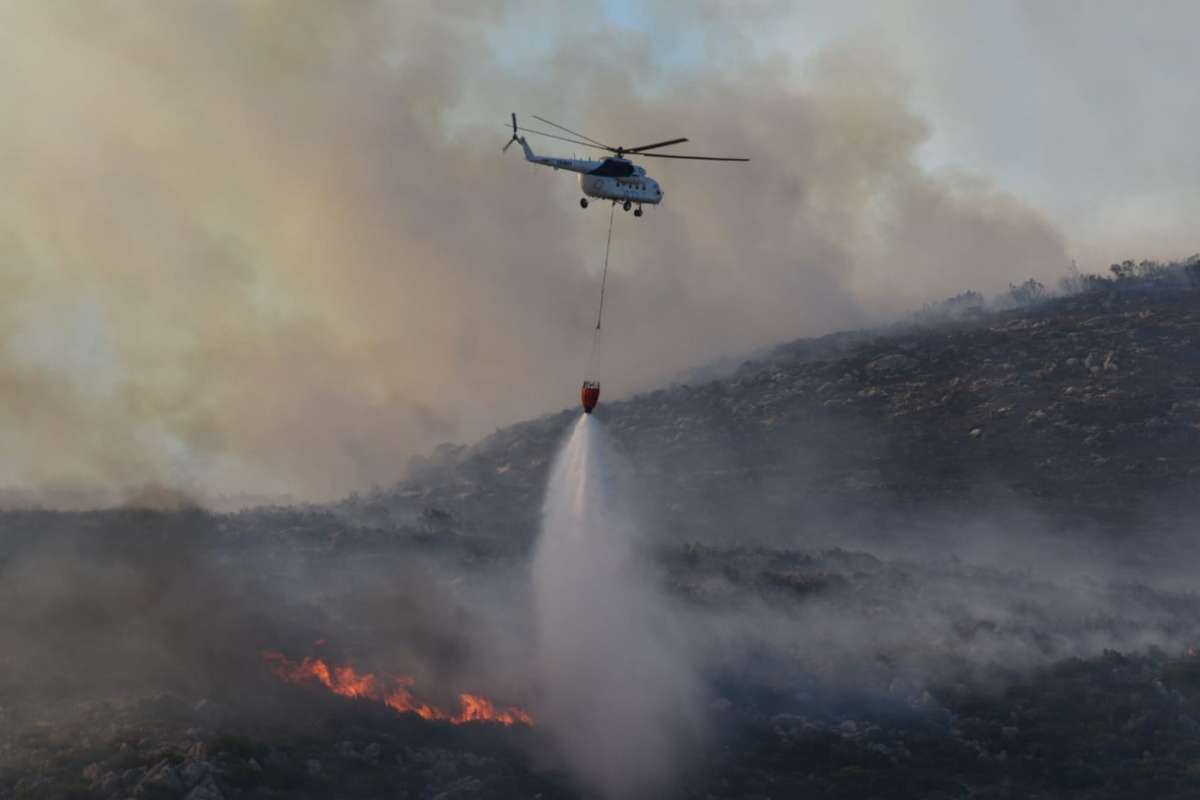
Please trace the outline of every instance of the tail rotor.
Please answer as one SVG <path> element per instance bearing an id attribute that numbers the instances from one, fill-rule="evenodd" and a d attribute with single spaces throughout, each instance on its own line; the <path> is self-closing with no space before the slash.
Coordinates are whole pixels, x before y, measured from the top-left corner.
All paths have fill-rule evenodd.
<path id="1" fill-rule="evenodd" d="M 514 142 L 520 141 L 518 134 L 518 127 L 515 112 L 512 112 L 512 125 L 513 131 L 510 139 L 502 149 L 502 153 L 505 153 Z"/>

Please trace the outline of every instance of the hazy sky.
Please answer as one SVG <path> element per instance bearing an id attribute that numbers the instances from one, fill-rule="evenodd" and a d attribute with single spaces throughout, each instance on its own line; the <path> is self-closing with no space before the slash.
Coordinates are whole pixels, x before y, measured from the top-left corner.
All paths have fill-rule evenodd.
<path id="1" fill-rule="evenodd" d="M 445 440 L 470 441 L 500 425 L 573 403 L 585 368 L 607 209 L 580 210 L 574 177 L 524 164 L 515 149 L 501 157 L 508 112 L 543 114 L 602 139 L 630 145 L 683 134 L 687 151 L 752 157 L 749 166 L 646 162 L 666 190 L 666 205 L 617 220 L 601 377 L 606 399 L 653 386 L 690 367 L 783 339 L 868 323 L 970 287 L 990 293 L 1031 275 L 1053 282 L 1073 260 L 1093 271 L 1124 257 L 1176 257 L 1199 250 L 1190 223 L 1200 205 L 1195 59 L 1189 40 L 1200 17 L 1195 3 L 1029 3 L 653 2 L 563 3 L 87 2 L 0 0 L 0 449 L 0 488 L 127 490 L 153 483 L 199 493 L 282 492 L 318 499 L 401 478 L 407 458 Z M 544 140 L 536 148 L 562 154 L 571 146 Z"/>
<path id="2" fill-rule="evenodd" d="M 911 107 L 930 123 L 929 137 L 918 150 L 919 163 L 931 168 L 963 169 L 985 175 L 1048 213 L 1063 228 L 1079 261 L 1103 269 L 1113 259 L 1141 255 L 1168 258 L 1200 249 L 1189 223 L 1200 209 L 1200 160 L 1188 129 L 1199 113 L 1194 90 L 1200 67 L 1191 42 L 1200 19 L 1200 6 L 1186 0 L 1156 0 L 1142 4 L 1104 0 L 1036 0 L 978 3 L 943 0 L 842 3 L 825 0 L 704 4 L 729 14 L 723 25 L 675 27 L 681 17 L 678 3 L 608 2 L 613 21 L 649 33 L 689 69 L 733 43 L 739 56 L 743 39 L 752 43 L 754 56 L 782 55 L 795 64 L 846 38 L 869 39 L 888 54 L 907 79 Z"/>

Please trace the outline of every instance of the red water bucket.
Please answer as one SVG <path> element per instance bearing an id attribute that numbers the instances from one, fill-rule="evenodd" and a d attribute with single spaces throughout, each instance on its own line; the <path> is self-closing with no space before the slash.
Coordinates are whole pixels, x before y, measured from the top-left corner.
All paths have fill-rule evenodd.
<path id="1" fill-rule="evenodd" d="M 584 381 L 582 385 L 581 394 L 581 400 L 584 411 L 589 414 L 593 411 L 599 400 L 600 386 L 599 382 L 595 381 Z"/>

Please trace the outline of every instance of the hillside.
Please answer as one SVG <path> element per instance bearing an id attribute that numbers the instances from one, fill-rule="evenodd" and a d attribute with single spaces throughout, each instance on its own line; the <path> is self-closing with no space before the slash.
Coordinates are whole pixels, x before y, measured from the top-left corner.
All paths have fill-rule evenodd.
<path id="1" fill-rule="evenodd" d="M 786 344 L 724 378 L 693 386 L 681 385 L 601 406 L 596 414 L 620 446 L 640 484 L 653 487 L 654 503 L 675 541 L 801 543 L 830 540 L 831 514 L 841 529 L 922 526 L 938 518 L 1023 515 L 1066 530 L 1096 530 L 1125 536 L 1184 527 L 1193 514 L 1190 499 L 1200 479 L 1200 290 L 1140 290 L 1087 293 L 1034 306 L 936 326 L 898 326 L 886 331 L 837 335 Z M 472 447 L 444 447 L 435 458 L 418 465 L 417 476 L 387 491 L 352 498 L 338 508 L 356 522 L 384 527 L 415 524 L 473 535 L 512 537 L 526 544 L 536 528 L 539 499 L 550 457 L 576 411 L 571 410 L 502 430 Z"/>
<path id="2" fill-rule="evenodd" d="M 1200 599 L 1193 590 L 1198 556 L 1191 530 L 1200 466 L 1200 289 L 1130 283 L 1008 310 L 791 342 L 707 381 L 601 404 L 594 419 L 612 440 L 678 637 L 701 684 L 694 715 L 705 731 L 689 762 L 678 766 L 676 795 L 689 798 L 1195 797 L 1200 789 Z M 531 677 L 530 563 L 551 461 L 580 411 L 569 408 L 415 462 L 410 480 L 326 506 L 260 508 L 233 514 L 127 508 L 83 513 L 32 510 L 0 513 L 0 798 L 346 798 L 593 797 L 554 760 L 554 741 L 538 723 L 538 682 Z M 532 725 L 467 713 L 468 690 L 504 709 L 527 707 Z M 310 665 L 318 657 L 326 672 L 283 681 L 278 664 Z M 383 704 L 385 679 L 405 690 Z"/>

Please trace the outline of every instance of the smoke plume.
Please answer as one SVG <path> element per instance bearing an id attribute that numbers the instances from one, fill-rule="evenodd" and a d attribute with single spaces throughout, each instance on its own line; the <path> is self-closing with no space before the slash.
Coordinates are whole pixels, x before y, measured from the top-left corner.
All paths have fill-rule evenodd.
<path id="1" fill-rule="evenodd" d="M 49 500 L 153 484 L 204 496 L 245 492 L 323 498 L 400 478 L 410 456 L 570 402 L 588 344 L 604 229 L 603 209 L 581 212 L 573 180 L 500 153 L 508 112 L 540 113 L 626 146 L 686 134 L 692 152 L 752 157 L 749 165 L 647 161 L 666 189 L 666 205 L 617 222 L 610 279 L 607 398 L 652 386 L 686 368 L 784 338 L 855 325 L 967 287 L 987 291 L 1033 275 L 1051 279 L 1069 262 L 1060 235 L 1045 217 L 979 176 L 932 174 L 916 158 L 932 127 L 910 107 L 908 81 L 880 43 L 859 39 L 832 44 L 814 58 L 759 52 L 743 33 L 724 42 L 719 65 L 699 61 L 680 73 L 652 34 L 515 2 L 479 10 L 475 4 L 219 2 L 184 4 L 23 3 L 0 7 L 0 95 L 14 124 L 0 126 L 0 157 L 7 189 L 0 203 L 0 435 L 5 447 L 0 486 L 34 490 Z M 515 48 L 533 18 L 556 30 L 537 47 Z M 547 139 L 534 147 L 558 153 L 570 147 Z"/>

